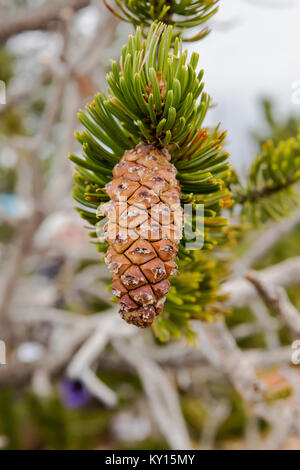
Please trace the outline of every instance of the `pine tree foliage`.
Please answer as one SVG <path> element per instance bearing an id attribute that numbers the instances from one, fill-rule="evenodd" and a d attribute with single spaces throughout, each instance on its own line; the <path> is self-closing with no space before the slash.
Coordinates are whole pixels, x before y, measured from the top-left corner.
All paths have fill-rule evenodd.
<path id="1" fill-rule="evenodd" d="M 242 208 L 242 220 L 245 222 L 252 222 L 256 227 L 270 219 L 279 220 L 284 217 L 290 216 L 292 212 L 300 203 L 299 185 L 300 181 L 300 133 L 297 137 L 288 139 L 280 142 L 276 145 L 271 141 L 266 142 L 262 148 L 262 153 L 256 157 L 251 167 L 250 174 L 245 184 L 239 181 L 233 187 L 235 203 L 240 204 Z"/>
<path id="2" fill-rule="evenodd" d="M 295 137 L 298 133 L 300 125 L 300 121 L 299 117 L 295 114 L 290 115 L 287 119 L 278 120 L 276 113 L 276 107 L 274 103 L 268 99 L 263 99 L 261 103 L 261 110 L 263 114 L 264 120 L 267 126 L 267 132 L 265 128 L 262 133 L 261 129 L 256 130 L 253 133 L 253 137 L 260 147 L 268 140 L 272 140 L 276 145 L 282 140 L 286 140 L 291 137 Z"/>
<path id="3" fill-rule="evenodd" d="M 111 69 L 107 76 L 107 91 L 97 94 L 92 102 L 78 116 L 84 130 L 75 134 L 83 149 L 81 156 L 69 155 L 76 167 L 74 194 L 78 212 L 91 226 L 90 236 L 99 251 L 105 253 L 109 243 L 100 239 L 98 229 L 104 218 L 101 208 L 109 199 L 106 189 L 108 183 L 113 180 L 113 169 L 126 152 L 142 143 L 167 152 L 177 171 L 176 177 L 181 187 L 181 204 L 191 204 L 193 213 L 186 223 L 178 249 L 178 262 L 179 274 L 172 279 L 164 311 L 154 320 L 153 329 L 157 337 L 163 342 L 183 334 L 192 340 L 193 336 L 189 321 L 193 319 L 209 321 L 224 310 L 218 288 L 227 271 L 227 263 L 219 253 L 223 246 L 228 247 L 235 236 L 236 227 L 228 227 L 224 208 L 239 207 L 243 222 L 262 223 L 271 217 L 277 219 L 286 215 L 300 202 L 297 187 L 299 180 L 300 137 L 281 142 L 276 146 L 271 142 L 265 143 L 261 155 L 254 160 L 247 183 L 241 182 L 228 163 L 228 154 L 223 148 L 225 133 L 218 128 L 205 129 L 204 120 L 210 105 L 210 100 L 204 90 L 203 70 L 198 71 L 198 54 L 194 53 L 188 58 L 187 51 L 183 50 L 181 33 L 184 29 L 201 24 L 215 13 L 216 1 L 147 2 L 117 0 L 120 14 L 105 2 L 115 14 L 137 27 L 135 35 L 130 35 L 127 44 L 123 46 L 119 62 L 112 61 Z M 186 233 L 190 231 L 196 232 L 196 239 L 201 241 L 199 249 L 190 250 Z M 197 228 L 196 209 L 199 204 L 203 205 L 203 227 Z"/>
<path id="4" fill-rule="evenodd" d="M 107 76 L 108 94 L 99 93 L 85 111 L 80 111 L 79 118 L 85 129 L 75 135 L 84 148 L 82 156 L 70 156 L 76 167 L 74 197 L 79 204 L 78 211 L 91 225 L 97 226 L 102 218 L 97 207 L 109 199 L 103 188 L 112 178 L 112 169 L 126 151 L 141 142 L 167 148 L 171 156 L 171 162 L 175 165 L 182 192 L 181 204 L 204 205 L 204 232 L 197 237 L 203 240 L 203 248 L 209 250 L 226 240 L 226 220 L 221 214 L 222 209 L 230 205 L 230 194 L 226 182 L 229 176 L 228 153 L 224 151 L 222 145 L 226 135 L 217 128 L 211 132 L 203 127 L 203 121 L 209 107 L 209 98 L 203 90 L 203 71 L 197 72 L 198 55 L 193 53 L 188 62 L 187 52 L 182 50 L 182 42 L 177 37 L 171 49 L 173 27 L 154 22 L 146 39 L 142 38 L 141 29 L 137 28 L 136 36 L 129 36 L 128 44 L 123 48 L 119 64 L 113 61 L 111 71 Z M 186 240 L 183 236 L 179 249 L 179 276 L 173 280 L 165 311 L 155 324 L 155 330 L 161 339 L 177 336 L 183 331 L 189 335 L 188 322 L 190 318 L 208 319 L 219 308 L 207 308 L 210 301 L 217 301 L 216 279 L 219 271 L 213 268 L 214 262 L 198 251 L 187 251 Z M 91 233 L 99 250 L 105 252 L 108 244 L 97 241 L 97 235 L 95 229 Z M 195 227 L 195 216 L 189 223 Z"/>
<path id="5" fill-rule="evenodd" d="M 124 21 L 132 23 L 135 27 L 140 26 L 144 35 L 154 21 L 161 21 L 167 24 L 174 26 L 174 36 L 181 35 L 188 28 L 198 27 L 207 21 L 217 12 L 218 8 L 217 4 L 219 0 L 171 0 L 167 2 L 163 0 L 150 0 L 146 1 L 136 0 L 115 0 L 111 2 L 108 0 L 103 0 L 105 4 L 113 14 Z M 210 32 L 209 28 L 205 27 L 192 37 L 188 38 L 183 36 L 183 40 L 188 41 L 196 41 L 205 37 Z"/>

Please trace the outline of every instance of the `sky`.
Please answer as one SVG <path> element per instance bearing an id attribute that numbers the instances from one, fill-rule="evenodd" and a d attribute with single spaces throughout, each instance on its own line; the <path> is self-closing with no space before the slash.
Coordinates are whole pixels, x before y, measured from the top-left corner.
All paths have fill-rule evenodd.
<path id="1" fill-rule="evenodd" d="M 210 111 L 207 124 L 211 125 L 221 122 L 223 128 L 228 129 L 228 139 L 227 143 L 233 163 L 241 171 L 247 167 L 251 158 L 258 151 L 250 136 L 251 129 L 256 130 L 262 127 L 262 113 L 259 104 L 260 98 L 264 96 L 272 98 L 276 104 L 279 119 L 292 113 L 300 115 L 300 104 L 292 104 L 293 83 L 300 80 L 300 0 L 221 0 L 220 9 L 211 24 L 212 32 L 208 37 L 197 43 L 192 43 L 188 48 L 200 54 L 200 64 L 205 72 L 206 91 L 212 96 L 216 108 Z"/>

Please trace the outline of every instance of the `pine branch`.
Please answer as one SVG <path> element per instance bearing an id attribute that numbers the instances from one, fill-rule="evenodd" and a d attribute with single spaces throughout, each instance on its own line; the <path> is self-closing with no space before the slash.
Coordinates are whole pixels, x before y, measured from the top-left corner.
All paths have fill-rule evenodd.
<path id="1" fill-rule="evenodd" d="M 76 197 L 78 201 L 84 204 L 84 182 L 89 179 L 89 207 L 96 207 L 102 200 L 106 200 L 100 189 L 111 179 L 111 169 L 124 153 L 141 141 L 157 145 L 159 147 L 167 147 L 178 170 L 178 176 L 183 192 L 183 203 L 204 203 L 214 216 L 223 207 L 228 205 L 230 194 L 224 181 L 229 177 L 228 155 L 221 147 L 226 135 L 217 129 L 211 134 L 201 127 L 209 106 L 209 99 L 203 91 L 203 71 L 195 72 L 199 56 L 194 53 L 187 65 L 187 52 L 182 50 L 181 42 L 176 40 L 173 53 L 169 50 L 173 28 L 158 24 L 153 24 L 146 41 L 142 40 L 140 28 L 135 36 L 130 36 L 128 45 L 123 47 L 120 66 L 113 62 L 111 71 L 106 78 L 109 85 L 108 96 L 99 93 L 85 111 L 79 112 L 79 119 L 87 130 L 76 135 L 85 152 L 81 160 L 71 154 L 70 158 L 78 165 L 77 181 L 78 185 Z"/>
<path id="2" fill-rule="evenodd" d="M 166 2 L 163 0 L 150 0 L 146 1 L 138 0 L 116 0 L 111 2 L 108 0 L 102 0 L 107 8 L 116 16 L 122 20 L 131 23 L 136 27 L 141 25 L 143 35 L 146 35 L 153 21 L 161 21 L 167 24 L 174 26 L 174 37 L 181 36 L 184 41 L 196 41 L 205 37 L 211 31 L 206 27 L 200 30 L 197 34 L 190 38 L 182 37 L 182 33 L 187 29 L 199 26 L 206 22 L 217 12 L 218 8 L 217 4 L 219 0 L 182 0 L 178 1 L 172 0 Z M 110 4 L 116 4 L 117 10 Z"/>
<path id="3" fill-rule="evenodd" d="M 86 112 L 80 111 L 79 118 L 85 130 L 75 135 L 84 148 L 81 156 L 69 155 L 76 166 L 74 198 L 79 204 L 78 209 L 81 216 L 97 229 L 90 232 L 99 251 L 107 251 L 108 243 L 98 241 L 97 228 L 103 217 L 98 209 L 108 198 L 105 187 L 112 179 L 112 169 L 126 151 L 134 147 L 140 142 L 153 145 L 159 149 L 167 149 L 171 156 L 171 161 L 177 169 L 177 177 L 181 187 L 181 204 L 192 204 L 194 210 L 199 203 L 204 205 L 204 229 L 199 229 L 197 234 L 205 250 L 210 250 L 227 240 L 226 220 L 221 214 L 222 209 L 231 205 L 227 181 L 229 177 L 228 154 L 221 148 L 226 134 L 216 129 L 211 132 L 201 127 L 209 106 L 209 99 L 203 90 L 203 71 L 197 72 L 198 55 L 194 53 L 187 63 L 187 52 L 182 50 L 182 42 L 177 37 L 172 48 L 173 27 L 154 22 L 147 37 L 144 41 L 139 27 L 135 36 L 129 36 L 128 44 L 123 47 L 119 65 L 113 61 L 111 72 L 107 74 L 108 94 L 99 93 L 91 104 L 86 106 Z M 191 318 L 206 320 L 219 311 L 217 289 L 220 272 L 212 258 L 198 250 L 192 251 L 186 249 L 188 240 L 183 236 L 178 254 L 180 275 L 173 280 L 165 311 L 155 323 L 155 332 L 163 342 L 184 332 L 187 336 L 191 335 L 188 324 Z M 195 214 L 189 222 L 191 227 L 195 226 Z M 207 307 L 209 303 L 214 304 L 212 308 Z M 188 287 L 186 279 L 191 279 Z"/>
<path id="4" fill-rule="evenodd" d="M 252 190 L 242 196 L 236 198 L 236 201 L 242 205 L 248 202 L 252 204 L 257 202 L 262 199 L 276 194 L 282 191 L 295 184 L 299 181 L 299 177 L 294 178 L 289 176 L 284 182 L 272 185 L 273 186 L 266 186 L 259 190 Z"/>
<path id="5" fill-rule="evenodd" d="M 255 225 L 259 225 L 269 219 L 279 220 L 288 215 L 300 204 L 299 192 L 297 186 L 300 180 L 300 134 L 297 137 L 282 141 L 276 146 L 270 141 L 264 144 L 261 155 L 256 158 L 252 165 L 247 183 L 243 185 L 239 180 L 233 187 L 234 199 L 235 203 L 242 206 L 242 219 L 249 222 L 250 221 Z"/>

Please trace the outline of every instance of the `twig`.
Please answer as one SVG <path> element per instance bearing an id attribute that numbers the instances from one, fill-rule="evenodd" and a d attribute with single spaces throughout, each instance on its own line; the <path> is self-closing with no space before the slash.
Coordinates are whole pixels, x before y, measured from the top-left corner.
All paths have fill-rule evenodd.
<path id="1" fill-rule="evenodd" d="M 236 344 L 232 336 L 224 323 L 214 323 L 216 324 L 206 325 L 205 329 L 213 347 L 218 354 L 219 366 L 228 377 L 237 390 L 248 403 L 255 403 L 263 401 L 263 386 L 258 380 L 255 371 L 248 362 L 246 358 Z"/>
<path id="2" fill-rule="evenodd" d="M 188 434 L 181 410 L 177 393 L 174 387 L 170 382 L 164 371 L 139 348 L 137 350 L 132 344 L 129 346 L 124 344 L 124 342 L 114 341 L 113 344 L 115 348 L 137 371 L 143 384 L 145 392 L 148 398 L 151 409 L 158 425 L 162 433 L 172 449 L 190 449 L 190 442 Z"/>
<path id="3" fill-rule="evenodd" d="M 22 271 L 23 262 L 29 252 L 34 239 L 34 235 L 40 224 L 43 218 L 42 213 L 45 209 L 47 213 L 49 209 L 48 199 L 49 192 L 46 192 L 44 198 L 43 196 L 41 163 L 39 157 L 39 152 L 44 142 L 48 140 L 61 105 L 61 101 L 64 94 L 64 90 L 73 68 L 66 66 L 64 74 L 56 76 L 53 87 L 53 95 L 49 99 L 40 132 L 36 138 L 30 139 L 19 139 L 19 149 L 25 149 L 30 152 L 32 159 L 33 192 L 34 208 L 35 211 L 32 218 L 28 223 L 29 228 L 21 233 L 20 241 L 13 254 L 14 259 L 11 263 L 11 267 L 4 284 L 4 292 L 0 309 L 0 320 L 8 310 L 13 297 L 17 281 Z M 15 15 L 13 24 L 10 24 L 10 32 L 14 31 L 21 22 L 25 29 L 31 27 L 36 24 L 38 18 L 42 21 L 53 19 L 53 15 L 59 15 L 62 8 L 71 7 L 75 9 L 83 7 L 90 2 L 82 1 L 69 0 L 64 2 L 58 1 L 50 5 L 44 5 L 28 13 L 28 9 L 19 17 L 19 12 Z M 75 98 L 71 100 L 74 106 L 70 109 L 69 103 L 65 103 L 68 110 L 68 114 L 69 130 L 66 134 L 66 138 L 62 147 L 62 151 L 67 153 L 65 148 L 70 148 L 69 143 L 75 123 L 75 104 L 77 108 L 77 102 Z M 106 28 L 108 42 L 114 31 L 112 25 Z M 1 21 L 0 24 L 0 38 L 8 29 L 2 29 Z M 60 163 L 58 163 L 59 175 L 64 174 Z M 55 191 L 56 197 L 62 197 L 61 190 Z M 9 26 L 9 20 L 6 24 L 6 28 Z M 58 181 L 54 178 L 56 185 Z M 51 193 L 53 189 L 51 185 Z"/>
<path id="4" fill-rule="evenodd" d="M 220 368 L 219 356 L 208 340 L 203 325 L 195 325 L 193 328 L 198 332 L 198 338 L 199 346 L 196 348 L 185 346 L 181 344 L 170 344 L 160 348 L 148 345 L 147 348 L 147 356 L 162 366 L 176 369 L 197 366 L 198 368 L 210 364 L 216 368 Z M 95 314 L 91 316 L 85 316 L 77 314 L 70 314 L 70 312 L 50 307 L 44 308 L 36 306 L 26 307 L 14 307 L 11 312 L 10 319 L 15 324 L 33 325 L 41 323 L 48 323 L 54 327 L 60 326 L 71 327 L 76 325 L 88 328 L 92 331 L 99 325 L 99 321 L 104 314 Z M 277 363 L 289 363 L 291 355 L 290 347 L 279 347 L 270 351 L 257 349 L 247 351 L 243 351 L 243 355 L 252 367 L 268 367 Z M 116 370 L 129 369 L 128 364 L 124 358 L 117 356 L 111 351 L 109 353 L 102 351 L 97 357 L 97 364 L 102 368 Z M 124 334 L 123 329 L 123 323 L 120 323 L 118 318 L 118 328 L 112 333 L 116 338 Z M 238 337 L 255 333 L 258 330 L 247 330 L 241 335 L 237 334 Z M 135 329 L 127 328 L 125 324 L 126 334 L 135 333 Z M 110 315 L 118 317 L 113 311 Z"/>
<path id="5" fill-rule="evenodd" d="M 67 369 L 67 373 L 71 378 L 80 380 L 92 394 L 107 406 L 112 407 L 116 405 L 118 400 L 116 394 L 99 379 L 91 368 L 94 363 L 113 335 L 119 326 L 120 320 L 115 311 L 112 311 L 102 315 L 98 322 L 97 329 L 88 339 L 79 350 L 70 363 Z M 126 325 L 121 325 L 121 329 L 126 329 Z"/>
<path id="6" fill-rule="evenodd" d="M 15 304 L 10 313 L 10 321 L 17 324 L 27 324 L 31 325 L 49 323 L 54 326 L 60 326 L 71 327 L 77 324 L 83 324 L 87 326 L 89 325 L 91 329 L 96 326 L 103 314 L 98 314 L 96 313 L 91 316 L 86 316 L 78 314 L 73 314 L 68 311 L 50 307 L 45 308 L 37 306 L 28 306 L 16 307 Z"/>
<path id="7" fill-rule="evenodd" d="M 274 349 L 270 350 L 260 349 L 255 349 L 243 352 L 243 353 L 247 359 L 248 363 L 253 367 L 260 368 L 266 368 L 278 364 L 282 364 L 284 363 L 289 364 L 291 360 L 291 349 L 288 345 L 288 347 L 281 347 Z"/>
<path id="8" fill-rule="evenodd" d="M 8 17 L 4 18 L 0 21 L 0 42 L 4 42 L 10 37 L 25 31 L 34 30 L 46 29 L 51 21 L 59 21 L 61 12 L 65 8 L 71 8 L 76 11 L 89 5 L 90 0 L 56 0 L 44 4 L 38 7 L 34 7 L 30 8 L 26 7 L 12 10 L 12 14 Z"/>
<path id="9" fill-rule="evenodd" d="M 278 331 L 280 326 L 277 318 L 273 318 L 270 314 L 265 304 L 260 297 L 254 299 L 250 302 L 249 306 L 257 320 L 256 324 L 257 323 L 261 330 L 265 335 L 266 342 L 268 349 L 272 349 L 277 348 L 280 344 L 279 336 L 278 335 Z"/>
<path id="10" fill-rule="evenodd" d="M 255 262 L 262 258 L 278 241 L 288 233 L 292 231 L 295 226 L 300 223 L 300 209 L 291 217 L 293 218 L 285 219 L 279 223 L 272 223 L 270 227 L 263 231 L 261 235 L 257 237 L 252 245 L 245 255 L 238 260 L 233 268 L 237 274 L 242 275 L 246 272 L 253 266 Z"/>
<path id="11" fill-rule="evenodd" d="M 209 411 L 203 427 L 200 442 L 200 448 L 203 449 L 209 450 L 213 449 L 217 432 L 220 426 L 229 416 L 231 411 L 231 407 L 228 401 L 223 399 L 224 400 L 213 400 L 209 407 Z"/>
<path id="12" fill-rule="evenodd" d="M 300 284 L 300 257 L 294 257 L 263 270 L 259 271 L 259 275 L 263 278 L 265 282 L 275 285 L 280 285 L 284 287 L 294 286 Z M 224 283 L 221 288 L 221 293 L 229 296 L 227 304 L 232 307 L 237 307 L 247 305 L 258 295 L 254 286 L 244 278 L 238 276 L 238 278 L 230 280 Z"/>
<path id="13" fill-rule="evenodd" d="M 280 403 L 272 407 L 267 405 L 264 398 L 264 388 L 261 382 L 258 381 L 255 371 L 250 362 L 242 351 L 240 351 L 230 333 L 223 323 L 209 325 L 206 327 L 209 337 L 212 343 L 219 355 L 220 366 L 236 389 L 240 393 L 244 400 L 250 404 L 254 413 L 258 416 L 262 417 L 272 424 L 273 428 L 271 433 L 266 440 L 262 441 L 260 447 L 263 449 L 277 449 L 285 439 L 289 432 L 294 421 L 293 416 L 293 410 L 286 410 Z M 297 414 L 295 420 L 299 420 Z"/>
<path id="14" fill-rule="evenodd" d="M 40 75 L 34 82 L 22 90 L 17 93 L 11 94 L 7 93 L 7 98 L 6 103 L 0 106 L 0 115 L 5 113 L 7 109 L 12 106 L 17 105 L 20 101 L 25 100 L 31 96 L 38 89 L 44 85 L 51 76 L 51 73 L 48 71 L 46 71 Z"/>
<path id="15" fill-rule="evenodd" d="M 23 386 L 29 382 L 32 376 L 36 371 L 41 370 L 46 374 L 50 376 L 55 376 L 62 373 L 80 345 L 81 345 L 90 333 L 90 325 L 76 324 L 75 328 L 71 328 L 66 332 L 64 328 L 63 335 L 63 340 L 56 342 L 55 349 L 47 352 L 41 361 L 28 364 L 24 364 L 13 359 L 4 367 L 0 368 L 0 385 L 6 385 Z"/>
<path id="16" fill-rule="evenodd" d="M 299 338 L 300 332 L 300 315 L 298 311 L 290 301 L 284 288 L 270 283 L 264 280 L 257 272 L 252 271 L 247 274 L 246 278 L 253 284 L 265 302 L 275 313 L 279 315 L 283 322 L 288 328 L 294 338 Z"/>
<path id="17" fill-rule="evenodd" d="M 263 440 L 256 450 L 277 450 L 280 446 L 286 439 L 293 425 L 294 419 L 298 420 L 298 416 L 293 416 L 294 410 L 284 407 L 280 404 L 275 405 L 266 407 L 264 404 L 260 403 L 255 406 L 254 410 L 256 414 L 263 418 L 271 424 L 272 428 L 271 432 L 265 440 Z"/>
<path id="18" fill-rule="evenodd" d="M 115 34 L 116 28 L 120 21 L 112 15 L 106 18 L 105 25 L 103 22 L 99 22 L 99 24 L 94 36 L 82 54 L 77 59 L 72 66 L 72 70 L 74 74 L 78 77 L 86 76 L 92 73 L 96 66 L 103 61 L 104 56 L 107 48 L 111 42 Z M 101 44 L 101 48 L 99 50 L 99 44 Z"/>
<path id="19" fill-rule="evenodd" d="M 23 268 L 24 260 L 30 250 L 33 241 L 33 237 L 43 218 L 41 213 L 35 213 L 31 219 L 27 222 L 27 226 L 24 224 L 23 230 L 17 244 L 14 249 L 7 273 L 7 275 L 2 287 L 3 290 L 1 298 L 0 309 L 0 322 L 2 322 L 6 319 L 6 315 L 11 303 L 17 283 Z"/>
<path id="20" fill-rule="evenodd" d="M 70 187 L 72 179 L 71 178 L 71 167 L 70 162 L 67 157 L 68 153 L 74 144 L 74 132 L 77 121 L 77 112 L 79 105 L 79 94 L 75 80 L 70 79 L 64 88 L 63 107 L 62 111 L 63 121 L 66 123 L 62 141 L 59 149 L 54 158 L 51 170 L 50 180 L 47 186 L 44 190 L 44 200 L 47 201 L 47 213 L 53 212 L 54 207 L 57 210 L 63 199 L 64 194 Z M 66 185 L 66 175 L 69 175 L 69 180 L 69 185 Z"/>
<path id="21" fill-rule="evenodd" d="M 80 99 L 77 80 L 81 77 L 85 77 L 92 73 L 96 66 L 103 61 L 107 46 L 113 38 L 119 20 L 110 15 L 104 26 L 103 21 L 99 21 L 98 29 L 82 55 L 73 63 L 66 62 L 65 73 L 65 80 L 69 77 L 67 85 L 65 90 L 63 102 L 63 119 L 66 124 L 63 140 L 61 144 L 53 165 L 50 181 L 45 191 L 45 199 L 47 200 L 48 210 L 58 206 L 69 187 L 66 187 L 66 173 L 70 174 L 69 181 L 71 185 L 71 164 L 67 157 L 68 152 L 72 151 L 72 146 L 74 146 L 74 133 L 77 123 L 77 113 L 80 103 Z M 101 41 L 101 48 L 99 51 L 99 44 Z"/>
<path id="22" fill-rule="evenodd" d="M 31 249 L 34 240 L 34 236 L 44 217 L 42 210 L 42 171 L 39 153 L 43 142 L 48 139 L 59 108 L 64 86 L 64 81 L 59 80 L 53 91 L 53 98 L 49 101 L 40 132 L 31 149 L 32 163 L 32 188 L 34 204 L 34 212 L 32 216 L 29 220 L 26 228 L 21 233 L 19 241 L 13 252 L 13 259 L 10 264 L 10 268 L 4 283 L 4 289 L 0 306 L 0 321 L 3 319 L 10 306 L 18 280 L 22 272 L 24 261 Z"/>

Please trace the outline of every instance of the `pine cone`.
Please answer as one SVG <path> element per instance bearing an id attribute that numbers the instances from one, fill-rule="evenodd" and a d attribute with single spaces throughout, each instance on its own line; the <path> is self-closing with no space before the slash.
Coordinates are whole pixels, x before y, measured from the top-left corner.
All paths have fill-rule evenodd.
<path id="1" fill-rule="evenodd" d="M 170 162 L 170 155 L 166 149 L 160 150 L 153 146 L 141 144 L 132 150 L 126 151 L 120 162 L 114 167 L 113 172 L 114 179 L 106 185 L 105 189 L 111 200 L 102 206 L 102 213 L 108 217 L 108 221 L 104 228 L 105 238 L 110 246 L 105 257 L 109 269 L 113 274 L 113 294 L 120 299 L 120 315 L 127 322 L 140 327 L 147 327 L 151 325 L 155 317 L 163 311 L 164 304 L 170 285 L 168 277 L 177 274 L 177 266 L 174 260 L 178 250 L 178 244 L 182 236 L 182 210 L 180 204 L 180 187 L 176 177 L 176 169 Z"/>

